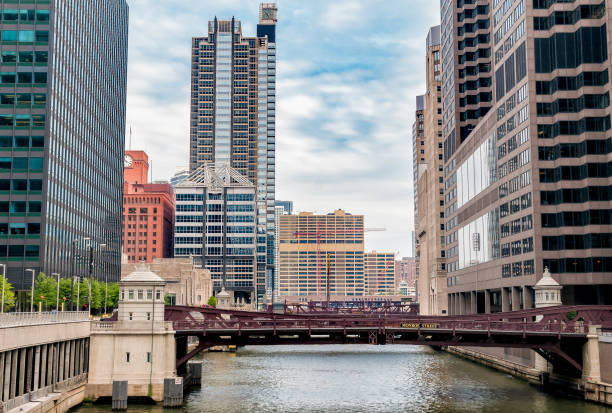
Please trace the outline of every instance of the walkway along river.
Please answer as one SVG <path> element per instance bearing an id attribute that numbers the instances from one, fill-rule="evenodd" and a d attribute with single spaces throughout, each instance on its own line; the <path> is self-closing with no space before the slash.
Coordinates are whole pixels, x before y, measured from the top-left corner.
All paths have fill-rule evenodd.
<path id="1" fill-rule="evenodd" d="M 332 346 L 303 346 L 249 347 L 241 349 L 236 353 L 203 353 L 200 358 L 204 361 L 202 387 L 187 395 L 183 412 L 217 412 L 221 413 L 246 412 L 427 412 L 436 413 L 456 412 L 561 413 L 612 413 L 610 408 L 545 393 L 523 381 L 446 353 L 435 352 L 427 347 L 399 346 L 336 345 Z M 110 406 L 85 405 L 72 410 L 78 413 L 110 412 Z M 131 406 L 128 412 L 163 412 L 160 406 Z"/>

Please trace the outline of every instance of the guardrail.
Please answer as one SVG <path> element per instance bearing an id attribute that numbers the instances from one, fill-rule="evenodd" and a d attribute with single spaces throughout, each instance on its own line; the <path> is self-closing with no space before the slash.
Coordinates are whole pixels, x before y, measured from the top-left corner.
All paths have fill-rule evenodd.
<path id="1" fill-rule="evenodd" d="M 76 322 L 89 321 L 89 313 L 86 311 L 80 311 L 58 312 L 52 311 L 54 312 L 33 312 L 22 312 L 4 313 L 0 314 L 0 328 L 50 324 L 59 323 Z"/>
<path id="2" fill-rule="evenodd" d="M 382 318 L 378 319 L 368 318 L 335 318 L 306 319 L 300 318 L 246 320 L 194 320 L 174 321 L 173 326 L 176 331 L 198 330 L 205 332 L 209 330 L 234 331 L 263 330 L 275 331 L 279 329 L 309 330 L 314 329 L 341 329 L 345 330 L 369 328 L 383 330 L 441 330 L 470 332 L 505 333 L 509 332 L 526 334 L 527 333 L 586 334 L 589 324 L 584 322 L 544 322 L 477 320 L 468 320 L 436 317 L 432 318 L 425 317 L 401 319 L 393 318 Z"/>

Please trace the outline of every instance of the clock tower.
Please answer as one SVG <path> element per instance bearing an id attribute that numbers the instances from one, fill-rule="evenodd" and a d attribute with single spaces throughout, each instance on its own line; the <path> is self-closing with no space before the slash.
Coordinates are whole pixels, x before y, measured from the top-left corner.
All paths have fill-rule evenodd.
<path id="1" fill-rule="evenodd" d="M 133 184 L 144 184 L 148 183 L 148 179 L 149 163 L 147 154 L 143 151 L 133 151 L 125 151 L 124 160 L 124 183 Z"/>

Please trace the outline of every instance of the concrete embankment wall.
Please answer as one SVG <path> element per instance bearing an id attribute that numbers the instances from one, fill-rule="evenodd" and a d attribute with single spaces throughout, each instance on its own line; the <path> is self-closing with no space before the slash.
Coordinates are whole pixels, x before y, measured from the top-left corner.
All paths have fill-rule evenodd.
<path id="1" fill-rule="evenodd" d="M 85 384 L 73 389 L 59 393 L 51 393 L 46 396 L 19 406 L 12 410 L 10 410 L 6 413 L 64 413 L 83 402 L 85 394 Z"/>
<path id="2" fill-rule="evenodd" d="M 514 351 L 507 355 L 506 349 L 498 348 L 453 347 L 447 347 L 446 350 L 451 353 L 498 370 L 505 372 L 524 379 L 533 384 L 541 384 L 541 372 L 529 365 L 531 358 L 527 352 L 533 353 L 533 350 L 517 349 L 507 349 L 508 350 L 522 350 L 520 351 Z"/>

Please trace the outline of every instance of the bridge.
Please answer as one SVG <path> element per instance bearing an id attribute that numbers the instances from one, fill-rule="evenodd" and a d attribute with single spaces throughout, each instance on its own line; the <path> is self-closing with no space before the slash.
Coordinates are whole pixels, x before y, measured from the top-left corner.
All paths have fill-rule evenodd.
<path id="1" fill-rule="evenodd" d="M 391 306 L 356 310 L 351 308 L 331 309 L 309 306 L 286 307 L 282 314 L 270 312 L 262 313 L 176 306 L 165 308 L 165 319 L 172 322 L 177 340 L 177 371 L 183 370 L 186 362 L 205 349 L 217 346 L 316 344 L 401 344 L 439 346 L 504 347 L 533 349 L 552 364 L 557 372 L 575 376 L 580 375 L 583 369 L 583 349 L 588 340 L 589 328 L 594 327 L 612 329 L 612 306 L 562 306 L 502 313 L 461 316 L 419 316 L 412 306 Z M 186 337 L 197 337 L 198 345 L 192 350 L 187 352 Z"/>

